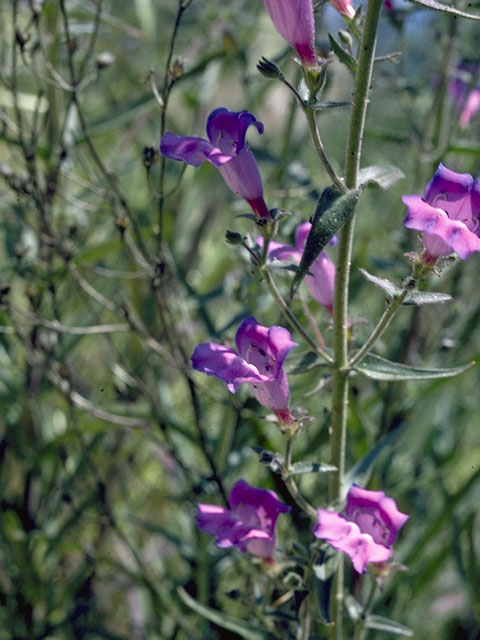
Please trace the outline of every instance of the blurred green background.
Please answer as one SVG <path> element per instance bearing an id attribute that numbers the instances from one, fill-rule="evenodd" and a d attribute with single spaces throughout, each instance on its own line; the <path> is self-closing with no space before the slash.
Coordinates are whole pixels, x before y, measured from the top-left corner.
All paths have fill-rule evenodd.
<path id="1" fill-rule="evenodd" d="M 254 224 L 236 215 L 247 211 L 210 165 L 183 170 L 178 162 L 144 162 L 157 151 L 162 129 L 162 100 L 175 70 L 163 126 L 179 135 L 203 135 L 206 118 L 213 108 L 248 109 L 265 124 L 265 135 L 248 134 L 262 173 L 268 207 L 285 207 L 294 214 L 281 225 L 281 240 L 291 243 L 295 226 L 312 215 L 317 197 L 328 182 L 311 146 L 306 125 L 284 86 L 263 78 L 254 68 L 261 55 L 276 60 L 294 84 L 299 74 L 260 0 L 191 2 L 180 15 L 168 76 L 165 72 L 180 4 L 175 0 L 28 2 L 9 0 L 0 5 L 0 255 L 0 639 L 164 639 L 239 638 L 189 609 L 176 592 L 179 586 L 201 603 L 244 620 L 255 619 L 263 578 L 259 565 L 237 552 L 222 550 L 195 528 L 196 502 L 221 503 L 221 487 L 227 492 L 239 477 L 289 498 L 279 478 L 258 462 L 252 446 L 282 451 L 282 437 L 246 388 L 233 397 L 219 381 L 191 371 L 189 357 L 196 342 L 211 340 L 232 344 L 238 320 L 252 313 L 263 324 L 284 323 L 268 292 L 254 273 L 247 252 L 223 242 L 226 228 L 256 238 Z M 456 379 L 394 383 L 352 380 L 347 461 L 350 467 L 393 429 L 397 434 L 378 458 L 369 487 L 385 490 L 410 517 L 396 545 L 396 559 L 410 569 L 390 578 L 374 609 L 413 629 L 416 639 L 480 638 L 479 495 L 480 457 L 478 370 L 476 366 Z M 399 283 L 410 271 L 404 253 L 418 248 L 415 234 L 403 228 L 402 193 L 421 193 L 440 160 L 455 171 L 480 174 L 480 117 L 465 131 L 458 126 L 458 110 L 442 89 L 460 59 L 478 56 L 478 25 L 402 4 L 396 12 L 382 14 L 378 55 L 401 54 L 376 63 L 362 165 L 395 164 L 406 176 L 389 191 L 366 190 L 359 206 L 351 292 L 352 342 L 361 345 L 384 308 L 384 294 L 362 278 L 359 267 Z M 382 356 L 417 366 L 450 367 L 480 359 L 478 254 L 458 261 L 428 283 L 430 289 L 452 294 L 453 302 L 402 310 L 375 349 Z M 292 407 L 302 407 L 314 418 L 297 439 L 294 460 L 328 460 L 329 386 L 319 389 L 322 369 L 291 375 Z M 318 121 L 330 159 L 341 174 L 350 108 L 323 110 Z M 278 525 L 282 558 L 305 552 L 311 541 L 310 524 L 296 509 Z M 352 74 L 335 59 L 329 66 L 324 100 L 350 101 Z M 330 316 L 303 289 L 291 307 L 310 332 L 302 298 L 328 345 L 331 341 Z M 317 51 L 328 56 L 328 34 L 346 27 L 328 4 L 317 16 Z M 308 476 L 302 478 L 301 489 L 316 507 L 326 504 L 326 476 Z M 292 371 L 309 348 L 296 336 L 299 346 L 287 359 L 287 371 Z M 289 589 L 286 569 L 274 581 L 277 597 Z M 277 282 L 286 295 L 292 273 L 278 270 Z M 360 599 L 363 588 L 358 576 L 349 576 L 352 592 Z M 371 631 L 368 638 L 385 638 L 383 631 Z M 315 637 L 325 637 L 319 622 Z"/>

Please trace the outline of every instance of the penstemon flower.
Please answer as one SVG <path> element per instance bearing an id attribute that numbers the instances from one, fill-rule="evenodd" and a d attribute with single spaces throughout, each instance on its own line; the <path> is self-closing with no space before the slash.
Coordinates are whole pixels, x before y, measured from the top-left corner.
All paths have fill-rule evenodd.
<path id="1" fill-rule="evenodd" d="M 291 424 L 294 420 L 289 411 L 289 389 L 287 377 L 283 368 L 283 363 L 290 350 L 297 345 L 291 338 L 289 331 L 282 327 L 276 326 L 268 327 L 260 325 L 254 317 L 247 317 L 237 329 L 235 340 L 238 351 L 217 343 L 202 343 L 197 345 L 191 357 L 193 368 L 209 375 L 213 375 L 224 381 L 231 392 L 236 393 L 241 383 L 248 382 L 256 398 L 263 406 L 273 410 L 279 419 L 286 424 Z"/>
<path id="2" fill-rule="evenodd" d="M 165 133 L 161 140 L 160 151 L 167 158 L 185 162 L 196 167 L 207 161 L 217 167 L 229 188 L 247 201 L 258 218 L 269 218 L 270 214 L 263 198 L 263 186 L 259 170 L 254 157 L 245 139 L 247 130 L 250 125 L 255 126 L 259 133 L 263 133 L 263 124 L 247 111 L 232 112 L 225 108 L 217 108 L 208 117 L 206 128 L 208 140 L 202 138 L 177 136 L 170 132 Z"/>
<path id="3" fill-rule="evenodd" d="M 290 512 L 291 507 L 279 501 L 276 492 L 256 488 L 250 485 L 244 480 L 239 480 L 233 487 L 229 497 L 229 509 L 215 505 L 203 504 L 198 505 L 197 525 L 200 530 L 215 536 L 217 545 L 222 548 L 236 546 L 242 553 L 247 551 L 255 555 L 266 558 L 273 556 L 276 540 L 275 527 L 278 514 Z"/>
<path id="4" fill-rule="evenodd" d="M 351 19 L 355 18 L 355 10 L 352 4 L 352 0 L 330 0 L 330 4 L 341 14 Z M 385 6 L 388 4 L 385 2 Z"/>
<path id="5" fill-rule="evenodd" d="M 424 197 L 417 195 L 404 195 L 401 200 L 409 208 L 404 223 L 407 228 L 422 231 L 425 248 L 423 259 L 426 263 L 433 263 L 440 257 L 456 252 L 460 258 L 467 259 L 474 251 L 480 251 L 480 178 L 474 180 L 471 175 L 456 173 L 440 164 L 435 174 L 426 187 Z"/>
<path id="6" fill-rule="evenodd" d="M 395 541 L 398 533 L 409 517 L 398 510 L 394 500 L 386 496 L 383 491 L 369 491 L 354 485 L 349 490 L 344 516 L 336 512 L 318 508 L 318 520 L 313 529 L 314 534 L 317 538 L 324 539 L 334 548 L 347 554 L 351 559 L 355 570 L 360 573 L 365 573 L 367 563 L 371 562 L 375 563 L 384 562 L 390 558 L 393 553 L 391 547 Z"/>
<path id="7" fill-rule="evenodd" d="M 270 16 L 273 23 L 278 31 L 297 52 L 303 66 L 307 69 L 318 69 L 318 62 L 315 53 L 314 43 L 315 35 L 315 29 L 312 0 L 264 0 L 266 8 Z"/>
<path id="8" fill-rule="evenodd" d="M 335 265 L 326 251 L 323 249 L 310 267 L 309 273 L 305 278 L 306 285 L 312 297 L 323 306 L 324 306 L 331 315 L 333 310 L 335 278 L 336 272 Z M 268 251 L 268 256 L 270 260 L 277 260 L 281 261 L 292 260 L 298 265 L 300 262 L 307 238 L 311 228 L 311 223 L 305 222 L 298 226 L 295 233 L 295 247 L 274 241 L 270 241 Z M 263 247 L 263 237 L 257 237 L 257 243 Z"/>
<path id="9" fill-rule="evenodd" d="M 464 61 L 457 65 L 454 77 L 448 86 L 448 93 L 453 99 L 457 108 L 460 112 L 459 119 L 459 123 L 462 128 L 467 128 L 473 118 L 480 109 L 480 86 L 472 86 L 475 75 L 478 79 L 480 68 L 479 62 L 468 62 Z"/>

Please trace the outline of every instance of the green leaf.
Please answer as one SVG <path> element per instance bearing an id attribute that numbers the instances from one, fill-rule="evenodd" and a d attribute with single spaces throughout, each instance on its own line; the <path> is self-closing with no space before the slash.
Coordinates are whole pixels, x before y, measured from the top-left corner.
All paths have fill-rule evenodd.
<path id="1" fill-rule="evenodd" d="M 405 305 L 413 305 L 417 306 L 427 304 L 433 304 L 442 303 L 453 299 L 449 294 L 432 292 L 412 291 L 407 295 L 402 304 Z"/>
<path id="2" fill-rule="evenodd" d="M 474 20 L 480 20 L 480 16 L 478 15 L 467 13 L 450 6 L 446 5 L 440 3 L 435 0 L 408 0 L 412 3 L 425 8 L 431 9 L 445 13 L 451 14 Z"/>
<path id="3" fill-rule="evenodd" d="M 300 264 L 291 286 L 290 296 L 292 299 L 295 293 L 310 267 L 321 251 L 328 243 L 334 235 L 352 215 L 359 198 L 360 190 L 351 190 L 341 195 L 331 187 L 327 187 L 323 192 L 318 200 L 310 232 L 308 236 Z"/>
<path id="4" fill-rule="evenodd" d="M 258 628 L 252 627 L 243 621 L 232 617 L 219 611 L 215 610 L 200 603 L 189 595 L 183 588 L 178 586 L 177 591 L 182 601 L 189 607 L 197 613 L 224 629 L 231 631 L 248 640 L 265 640 L 267 636 L 265 632 Z"/>
<path id="5" fill-rule="evenodd" d="M 329 367 L 326 363 L 318 357 L 316 353 L 312 351 L 310 351 L 295 357 L 293 355 L 289 360 L 287 371 L 289 375 L 293 375 L 307 372 L 320 367 Z"/>
<path id="6" fill-rule="evenodd" d="M 387 446 L 393 443 L 399 433 L 399 428 L 393 430 L 381 439 L 374 448 L 367 452 L 365 456 L 357 463 L 345 474 L 342 489 L 343 499 L 345 499 L 350 486 L 355 483 L 362 485 L 367 484 L 371 472 L 374 464 L 379 456 Z"/>
<path id="7" fill-rule="evenodd" d="M 390 381 L 407 380 L 411 379 L 418 380 L 445 378 L 453 377 L 466 371 L 476 364 L 474 360 L 464 365 L 452 368 L 421 368 L 413 367 L 390 361 L 374 354 L 369 354 L 353 368 L 366 377 L 378 380 Z"/>
<path id="8" fill-rule="evenodd" d="M 411 291 L 406 296 L 402 304 L 408 306 L 418 306 L 426 304 L 433 304 L 442 303 L 450 300 L 453 298 L 449 294 L 433 292 Z M 402 289 L 388 279 L 375 276 L 371 274 L 361 267 L 359 270 L 366 279 L 373 284 L 381 289 L 392 299 L 400 295 Z"/>
<path id="9" fill-rule="evenodd" d="M 275 473 L 282 474 L 284 469 L 285 459 L 281 454 L 255 446 L 249 447 L 258 454 L 260 462 L 266 465 Z"/>
<path id="10" fill-rule="evenodd" d="M 331 34 L 328 34 L 330 44 L 331 48 L 341 63 L 345 65 L 353 72 L 355 72 L 357 67 L 357 62 L 354 57 L 339 44 Z"/>
<path id="11" fill-rule="evenodd" d="M 358 177 L 358 183 L 363 186 L 370 186 L 383 189 L 385 190 L 389 188 L 399 180 L 405 177 L 405 174 L 398 168 L 392 165 L 373 165 L 360 170 Z"/>
<path id="12" fill-rule="evenodd" d="M 323 473 L 327 472 L 336 471 L 336 467 L 332 465 L 325 463 L 318 463 L 314 462 L 302 461 L 303 462 L 298 462 L 291 465 L 289 471 L 289 475 L 298 475 L 310 473 Z"/>
<path id="13" fill-rule="evenodd" d="M 359 620 L 363 613 L 363 606 L 350 594 L 346 594 L 344 602 L 347 613 L 350 619 L 354 622 Z"/>
<path id="14" fill-rule="evenodd" d="M 316 580 L 317 598 L 321 615 L 325 623 L 330 623 L 332 619 L 330 614 L 331 604 L 331 599 L 335 574 L 338 564 L 338 553 L 334 551 L 331 547 L 324 544 L 320 549 L 317 563 L 313 566 L 313 570 Z"/>
<path id="15" fill-rule="evenodd" d="M 359 270 L 366 279 L 370 282 L 384 291 L 389 297 L 393 299 L 401 292 L 400 288 L 388 279 L 378 277 L 371 274 L 361 267 Z"/>
<path id="16" fill-rule="evenodd" d="M 409 628 L 397 622 L 381 616 L 375 615 L 368 615 L 366 620 L 365 625 L 368 628 L 384 631 L 388 633 L 409 637 L 413 637 L 413 631 Z"/>

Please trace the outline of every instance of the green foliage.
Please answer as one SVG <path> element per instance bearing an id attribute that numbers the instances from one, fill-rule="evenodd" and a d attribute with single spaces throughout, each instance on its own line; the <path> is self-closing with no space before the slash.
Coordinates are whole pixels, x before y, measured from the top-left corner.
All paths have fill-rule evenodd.
<path id="1" fill-rule="evenodd" d="M 287 638 L 307 596 L 314 603 L 311 638 L 326 636 L 336 558 L 321 547 L 312 568 L 317 592 L 307 595 L 303 573 L 311 557 L 311 522 L 295 505 L 288 523 L 279 521 L 279 564 L 269 572 L 247 554 L 220 549 L 194 526 L 197 502 L 220 504 L 239 476 L 292 502 L 280 475 L 251 452 L 252 445 L 279 456 L 285 439 L 246 388 L 231 396 L 220 381 L 192 372 L 189 359 L 195 343 L 212 339 L 231 344 L 239 319 L 254 313 L 264 325 L 285 323 L 245 249 L 223 241 L 228 228 L 230 243 L 246 238 L 251 247 L 259 230 L 243 214 L 247 206 L 230 193 L 211 166 L 184 169 L 157 156 L 161 130 L 201 136 L 208 113 L 217 106 L 251 110 L 266 125 L 263 137 L 249 132 L 249 142 L 259 161 L 269 206 L 294 212 L 281 221 L 278 240 L 290 243 L 295 226 L 309 217 L 330 181 L 309 144 L 308 128 L 295 115 L 294 102 L 283 85 L 264 80 L 254 67 L 262 54 L 274 60 L 294 84 L 299 72 L 259 2 L 82 2 L 17 2 L 0 2 L 2 81 L 0 98 L 0 640 L 96 638 L 163 640 L 259 638 L 282 632 Z M 392 632 L 432 640 L 479 636 L 478 368 L 458 364 L 480 359 L 478 257 L 455 263 L 410 293 L 375 349 L 379 353 L 358 363 L 349 398 L 348 478 L 391 493 L 410 518 L 396 546 L 395 558 L 410 570 L 388 577 L 366 622 L 369 640 L 379 640 Z M 415 235 L 402 227 L 401 193 L 421 193 L 439 160 L 458 171 L 478 174 L 478 118 L 464 131 L 451 100 L 430 79 L 439 73 L 448 78 L 447 52 L 475 56 L 478 33 L 468 24 L 413 8 L 394 19 L 385 13 L 379 36 L 380 56 L 406 45 L 400 63 L 377 62 L 364 142 L 363 180 L 390 190 L 365 189 L 359 202 L 349 315 L 351 350 L 361 347 L 384 308 L 384 296 L 373 289 L 372 282 L 393 301 L 410 269 L 402 254 L 416 249 Z M 290 472 L 312 506 L 326 506 L 330 465 L 314 461 L 329 460 L 331 368 L 295 334 L 300 345 L 287 360 L 293 408 L 306 418 L 295 442 Z M 342 165 L 352 88 L 350 72 L 336 60 L 329 67 L 317 121 L 334 168 Z M 290 307 L 306 329 L 331 345 L 331 317 L 300 289 Z M 348 206 L 315 244 L 316 255 L 350 214 L 357 192 L 350 193 Z M 319 50 L 328 39 L 327 11 L 317 19 Z M 291 272 L 275 270 L 280 292 L 287 298 Z M 355 597 L 365 601 L 364 585 L 354 580 Z M 373 171 L 397 165 L 406 178 L 394 183 L 399 171 Z M 171 58 L 170 44 L 177 17 L 179 22 Z M 331 38 L 337 56 L 349 53 Z M 445 51 L 424 44 L 445 42 Z M 301 268 L 306 275 L 314 250 Z M 444 12 L 464 13 L 442 4 Z"/>

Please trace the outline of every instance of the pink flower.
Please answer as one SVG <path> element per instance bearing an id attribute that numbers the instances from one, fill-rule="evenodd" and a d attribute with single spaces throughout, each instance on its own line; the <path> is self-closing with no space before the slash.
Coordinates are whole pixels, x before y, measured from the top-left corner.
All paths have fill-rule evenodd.
<path id="1" fill-rule="evenodd" d="M 349 490 L 345 512 L 345 517 L 333 511 L 318 508 L 318 520 L 313 529 L 314 534 L 317 538 L 326 539 L 332 547 L 349 555 L 356 571 L 364 574 L 368 562 L 378 563 L 387 561 L 393 553 L 391 547 L 395 541 L 398 533 L 409 517 L 398 510 L 394 500 L 386 496 L 383 491 L 369 491 L 354 485 Z"/>
<path id="2" fill-rule="evenodd" d="M 197 345 L 191 357 L 193 368 L 209 375 L 213 375 L 224 381 L 231 392 L 236 393 L 241 383 L 248 382 L 256 398 L 263 406 L 273 410 L 279 419 L 286 424 L 291 424 L 294 420 L 289 411 L 289 389 L 287 377 L 282 365 L 288 353 L 298 343 L 292 342 L 290 333 L 282 327 L 276 326 L 268 327 L 260 325 L 254 317 L 247 317 L 238 328 L 235 339 L 238 351 L 216 343 L 202 343 Z"/>
<path id="3" fill-rule="evenodd" d="M 245 480 L 239 480 L 234 486 L 230 494 L 229 501 L 230 509 L 208 504 L 198 504 L 197 526 L 200 530 L 215 536 L 217 545 L 222 548 L 235 546 L 242 552 L 249 552 L 255 555 L 266 558 L 271 557 L 274 551 L 276 539 L 275 530 L 276 519 L 280 513 L 287 513 L 292 508 L 280 502 L 277 496 L 273 491 L 260 489 L 250 486 Z"/>
<path id="4" fill-rule="evenodd" d="M 305 277 L 306 285 L 312 297 L 325 307 L 331 315 L 333 311 L 334 291 L 336 270 L 335 265 L 325 250 L 322 250 L 309 269 L 310 274 Z M 295 233 L 295 247 L 277 242 L 273 241 L 269 242 L 269 248 L 268 255 L 270 260 L 275 260 L 284 261 L 291 260 L 298 265 L 300 262 L 307 238 L 311 228 L 311 223 L 305 222 L 298 226 Z M 257 243 L 263 247 L 263 237 L 257 237 Z"/>
<path id="5" fill-rule="evenodd" d="M 472 252 L 480 251 L 480 178 L 474 180 L 471 175 L 456 173 L 440 164 L 435 174 L 426 187 L 424 197 L 417 195 L 406 195 L 401 198 L 409 210 L 404 222 L 407 228 L 422 231 L 426 250 L 423 257 L 426 262 L 435 262 L 437 258 L 456 252 L 462 260 L 468 258 Z"/>
<path id="6" fill-rule="evenodd" d="M 330 4 L 341 14 L 346 16 L 350 19 L 353 19 L 355 15 L 355 10 L 352 4 L 351 0 L 330 0 Z"/>
<path id="7" fill-rule="evenodd" d="M 266 8 L 277 30 L 297 52 L 303 65 L 307 69 L 318 69 L 318 64 L 314 49 L 315 29 L 312 0 L 264 0 Z"/>
<path id="8" fill-rule="evenodd" d="M 472 119 L 480 109 L 480 86 L 474 86 L 474 79 L 478 77 L 480 66 L 478 62 L 466 61 L 462 61 L 457 66 L 454 72 L 454 75 L 448 86 L 448 93 L 453 98 L 456 108 L 460 111 L 459 120 L 460 127 L 466 128 L 469 126 Z"/>
<path id="9" fill-rule="evenodd" d="M 250 125 L 255 126 L 260 134 L 263 133 L 263 124 L 255 119 L 248 111 L 232 112 L 225 108 L 218 108 L 209 115 L 206 126 L 208 141 L 202 138 L 178 136 L 168 131 L 162 138 L 160 148 L 161 153 L 168 158 L 185 162 L 196 167 L 206 161 L 214 165 L 218 169 L 229 188 L 247 201 L 258 218 L 269 218 L 270 214 L 263 198 L 263 186 L 259 170 L 254 157 L 245 139 L 247 130 Z"/>

